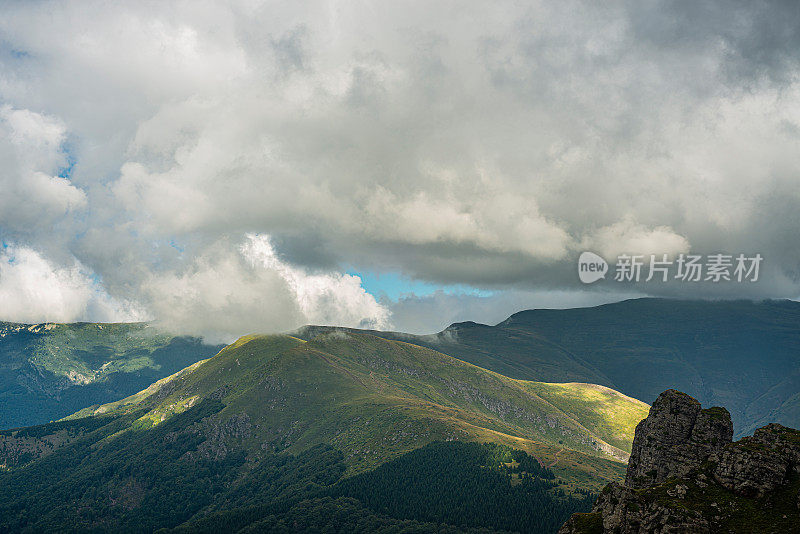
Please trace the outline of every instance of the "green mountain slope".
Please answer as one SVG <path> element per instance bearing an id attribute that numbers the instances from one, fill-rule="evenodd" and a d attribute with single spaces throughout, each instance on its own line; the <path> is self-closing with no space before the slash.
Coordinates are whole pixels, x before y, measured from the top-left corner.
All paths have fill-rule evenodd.
<path id="1" fill-rule="evenodd" d="M 80 411 L 75 417 L 101 413 L 148 409 L 135 423 L 148 428 L 206 398 L 218 398 L 226 404 L 217 419 L 235 421 L 243 427 L 241 444 L 250 449 L 297 452 L 319 443 L 327 443 L 343 451 L 353 468 L 369 467 L 435 440 L 464 439 L 504 443 L 552 458 L 562 448 L 593 457 L 626 460 L 636 423 L 646 414 L 647 405 L 610 389 L 587 384 L 546 384 L 514 380 L 423 347 L 368 335 L 335 331 L 318 336 L 308 342 L 288 336 L 253 336 L 242 338 L 210 360 L 184 372 L 162 385 L 155 394 L 142 400 L 140 395 L 113 404 Z"/>
<path id="2" fill-rule="evenodd" d="M 427 348 L 374 336 L 333 331 L 306 341 L 289 336 L 249 336 L 126 399 L 82 410 L 64 421 L 0 433 L 0 496 L 0 529 L 59 529 L 74 517 L 80 528 L 150 530 L 165 526 L 190 531 L 253 529 L 322 521 L 314 514 L 344 514 L 347 524 L 384 524 L 399 532 L 415 521 L 419 532 L 438 532 L 437 523 L 457 523 L 457 531 L 474 527 L 551 531 L 571 512 L 585 509 L 591 501 L 586 492 L 623 477 L 624 465 L 617 460 L 627 457 L 636 422 L 645 416 L 649 406 L 609 389 L 587 384 L 547 384 L 511 379 Z M 454 506 L 418 508 L 421 492 L 437 484 L 457 484 L 450 496 Z M 515 508 L 514 513 L 500 514 L 489 505 L 474 511 L 475 488 L 487 491 L 484 500 Z M 457 448 L 463 442 L 494 442 L 491 449 Z M 468 521 L 462 523 L 454 509 L 474 510 Z M 387 502 L 365 497 L 376 492 L 395 496 Z M 404 477 L 414 472 L 417 485 L 409 489 Z M 391 461 L 392 468 L 367 473 Z M 411 454 L 430 445 L 427 453 Z"/>
<path id="3" fill-rule="evenodd" d="M 21 427 L 59 419 L 89 405 L 104 403 L 124 397 L 142 389 L 157 380 L 218 352 L 223 347 L 204 344 L 196 338 L 178 337 L 157 332 L 143 323 L 125 324 L 102 324 L 92 323 L 27 325 L 0 322 L 0 428 Z"/>
<path id="4" fill-rule="evenodd" d="M 676 388 L 686 392 L 705 404 L 726 406 L 731 411 L 737 436 L 746 435 L 767 422 L 777 422 L 792 427 L 800 426 L 800 312 L 800 303 L 792 301 L 688 301 L 661 299 L 637 299 L 597 307 L 562 310 L 531 310 L 517 313 L 495 326 L 467 323 L 454 324 L 438 334 L 419 336 L 388 332 L 372 332 L 376 335 L 423 345 L 514 378 L 551 382 L 585 382 L 601 384 L 650 403 L 664 389 Z M 299 337 L 313 335 L 325 329 L 310 327 L 299 331 Z"/>

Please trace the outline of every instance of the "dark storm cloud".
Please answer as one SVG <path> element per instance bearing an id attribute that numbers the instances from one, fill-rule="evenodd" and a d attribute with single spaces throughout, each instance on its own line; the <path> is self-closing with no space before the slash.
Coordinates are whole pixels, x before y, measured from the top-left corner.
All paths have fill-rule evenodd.
<path id="1" fill-rule="evenodd" d="M 761 83 L 764 79 L 777 84 L 788 84 L 796 80 L 798 63 L 800 59 L 800 5 L 792 1 L 760 2 L 737 1 L 731 2 L 685 0 L 673 2 L 630 2 L 628 6 L 633 38 L 644 45 L 649 45 L 659 49 L 672 49 L 687 55 L 719 50 L 722 55 L 721 70 L 730 84 L 745 86 Z"/>

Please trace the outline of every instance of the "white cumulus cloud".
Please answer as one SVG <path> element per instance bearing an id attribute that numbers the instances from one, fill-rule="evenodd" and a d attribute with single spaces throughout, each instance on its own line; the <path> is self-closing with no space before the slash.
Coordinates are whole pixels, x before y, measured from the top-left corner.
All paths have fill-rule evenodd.
<path id="1" fill-rule="evenodd" d="M 67 156 L 62 146 L 66 137 L 66 126 L 55 118 L 23 109 L 17 109 L 5 105 L 0 107 L 0 198 L 0 229 L 22 233 L 34 233 L 49 226 L 70 213 L 86 206 L 87 202 L 86 194 L 67 179 L 58 175 L 59 169 L 68 165 Z"/>
<path id="2" fill-rule="evenodd" d="M 360 276 L 341 273 L 314 273 L 288 264 L 278 258 L 267 236 L 250 234 L 241 249 L 243 256 L 256 268 L 263 268 L 275 272 L 287 285 L 294 297 L 306 323 L 324 325 L 335 325 L 377 329 L 383 329 L 390 326 L 389 311 L 376 301 L 375 297 L 362 289 Z"/>
<path id="3" fill-rule="evenodd" d="M 111 321 L 134 321 L 144 319 L 143 314 L 130 304 L 117 301 L 108 295 L 89 270 L 74 259 L 69 266 L 58 266 L 31 248 L 6 245 L 0 252 L 0 320 L 35 323 L 42 322 L 72 322 L 80 320 Z"/>
<path id="4" fill-rule="evenodd" d="M 141 286 L 145 305 L 161 327 L 176 332 L 204 335 L 207 339 L 229 341 L 244 333 L 266 333 L 291 330 L 305 324 L 335 325 L 371 328 L 387 328 L 390 324 L 388 310 L 363 289 L 359 277 L 336 272 L 311 272 L 283 261 L 276 255 L 268 236 L 251 234 L 237 247 L 221 241 L 208 248 L 183 269 L 150 274 Z"/>

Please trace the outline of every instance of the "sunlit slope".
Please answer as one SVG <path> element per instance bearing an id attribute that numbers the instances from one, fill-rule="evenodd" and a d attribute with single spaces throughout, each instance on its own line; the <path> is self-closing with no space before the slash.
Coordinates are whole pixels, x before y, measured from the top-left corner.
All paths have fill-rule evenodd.
<path id="1" fill-rule="evenodd" d="M 204 445 L 210 451 L 243 445 L 246 449 L 297 452 L 319 443 L 327 443 L 343 451 L 353 469 L 372 466 L 435 440 L 493 441 L 528 450 L 547 463 L 560 462 L 578 467 L 594 458 L 625 460 L 636 423 L 647 415 L 647 405 L 608 389 L 586 384 L 546 384 L 514 380 L 419 346 L 363 334 L 329 332 L 307 342 L 288 336 L 247 336 L 221 351 L 218 355 L 169 379 L 147 398 L 137 394 L 128 401 L 84 411 L 79 414 L 148 410 L 134 425 L 143 428 L 155 425 L 207 398 L 222 400 L 224 408 L 207 422 L 215 437 Z M 607 475 L 613 478 L 616 467 L 584 467 L 609 471 Z"/>
<path id="2" fill-rule="evenodd" d="M 629 452 L 634 435 L 635 426 L 647 415 L 648 405 L 604 386 L 582 383 L 554 383 L 519 381 L 525 389 L 545 399 L 561 410 L 572 415 L 594 434 L 602 436 L 607 443 Z"/>

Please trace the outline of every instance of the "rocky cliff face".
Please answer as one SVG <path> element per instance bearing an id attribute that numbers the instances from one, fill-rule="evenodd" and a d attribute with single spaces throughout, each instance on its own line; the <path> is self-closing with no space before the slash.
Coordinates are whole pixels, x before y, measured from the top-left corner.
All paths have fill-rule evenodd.
<path id="1" fill-rule="evenodd" d="M 574 515 L 560 530 L 560 534 L 599 533 L 610 532 L 625 534 L 643 533 L 800 532 L 800 432 L 774 423 L 757 430 L 753 436 L 732 443 L 733 429 L 729 413 L 723 408 L 702 409 L 696 399 L 675 390 L 666 390 L 653 404 L 647 418 L 637 426 L 626 478 L 625 485 L 609 484 L 600 495 L 591 513 Z"/>
<path id="2" fill-rule="evenodd" d="M 706 458 L 721 451 L 732 440 L 733 426 L 729 412 L 723 408 L 701 409 L 700 403 L 690 396 L 675 390 L 668 390 L 661 394 L 651 407 L 648 417 L 637 425 L 628 466 L 625 485 L 632 488 L 641 488 L 660 483 L 671 477 L 679 477 L 699 467 Z"/>

